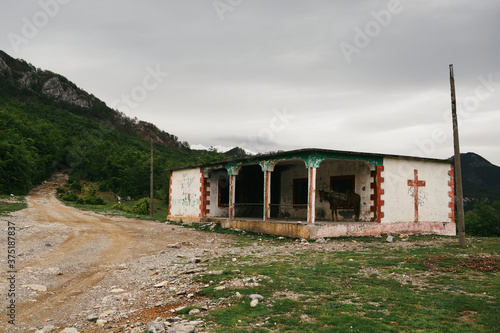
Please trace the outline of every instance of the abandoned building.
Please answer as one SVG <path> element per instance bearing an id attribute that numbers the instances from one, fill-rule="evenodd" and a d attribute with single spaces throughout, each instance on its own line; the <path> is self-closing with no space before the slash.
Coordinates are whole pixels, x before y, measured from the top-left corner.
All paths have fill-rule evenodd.
<path id="1" fill-rule="evenodd" d="M 315 149 L 301 149 L 292 151 L 274 153 L 233 160 L 175 169 L 171 170 L 169 196 L 169 220 L 188 222 L 216 222 L 227 228 L 245 230 L 254 232 L 312 239 L 323 237 L 356 236 L 391 234 L 429 234 L 456 235 L 456 228 L 454 220 L 454 173 L 452 163 L 448 160 L 381 154 Z"/>

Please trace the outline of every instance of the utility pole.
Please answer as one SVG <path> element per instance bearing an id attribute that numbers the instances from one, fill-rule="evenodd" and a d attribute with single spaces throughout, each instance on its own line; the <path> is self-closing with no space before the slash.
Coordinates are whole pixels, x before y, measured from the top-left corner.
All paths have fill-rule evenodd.
<path id="1" fill-rule="evenodd" d="M 154 195 L 153 178 L 153 143 L 151 140 L 151 154 L 150 173 L 150 218 L 153 219 L 154 217 L 154 210 L 153 212 L 154 206 L 154 202 L 153 204 L 154 199 Z"/>
<path id="2" fill-rule="evenodd" d="M 453 63 L 449 65 L 450 71 L 451 102 L 452 112 L 453 129 L 454 147 L 454 165 L 455 173 L 456 193 L 457 213 L 459 242 L 459 246 L 466 247 L 465 228 L 464 215 L 463 196 L 462 177 L 461 168 L 460 149 L 459 142 L 458 123 L 456 109 L 455 83 L 454 78 Z"/>

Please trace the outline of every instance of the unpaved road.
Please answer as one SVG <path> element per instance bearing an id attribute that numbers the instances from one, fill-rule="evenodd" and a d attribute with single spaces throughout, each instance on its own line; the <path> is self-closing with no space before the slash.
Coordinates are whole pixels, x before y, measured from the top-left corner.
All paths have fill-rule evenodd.
<path id="1" fill-rule="evenodd" d="M 77 315 L 88 310 L 97 297 L 102 297 L 102 291 L 116 286 L 127 289 L 127 281 L 134 281 L 134 271 L 124 275 L 116 267 L 124 267 L 143 258 L 171 251 L 180 251 L 170 247 L 169 244 L 176 243 L 182 244 L 183 250 L 193 252 L 193 256 L 203 251 L 208 252 L 232 243 L 233 237 L 219 234 L 215 241 L 213 234 L 198 232 L 191 229 L 149 221 L 145 221 L 100 215 L 92 212 L 81 211 L 64 205 L 55 198 L 55 189 L 66 181 L 65 175 L 56 175 L 50 180 L 33 190 L 27 197 L 28 208 L 0 218 L 2 225 L 2 253 L 6 254 L 7 222 L 16 223 L 16 271 L 16 329 L 7 324 L 7 315 L 3 305 L 0 323 L 0 331 L 31 332 L 49 323 L 62 328 L 73 323 Z M 2 255 L 2 290 L 8 289 L 6 255 Z M 41 285 L 47 287 L 47 292 L 34 290 L 28 285 Z M 6 293 L 2 294 L 2 305 L 6 304 Z M 147 270 L 153 270 L 157 267 L 151 267 Z"/>

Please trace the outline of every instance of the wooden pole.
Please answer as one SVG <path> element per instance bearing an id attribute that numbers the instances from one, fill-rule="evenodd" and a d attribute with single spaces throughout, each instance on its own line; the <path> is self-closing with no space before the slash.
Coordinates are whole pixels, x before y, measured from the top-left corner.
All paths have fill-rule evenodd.
<path id="1" fill-rule="evenodd" d="M 153 142 L 151 142 L 151 154 L 150 173 L 150 218 L 153 219 L 154 217 L 154 198 L 153 175 Z"/>
<path id="2" fill-rule="evenodd" d="M 450 72 L 451 101 L 452 111 L 453 130 L 454 146 L 454 162 L 456 189 L 457 217 L 459 244 L 460 246 L 465 247 L 466 246 L 465 229 L 464 215 L 463 196 L 462 177 L 461 168 L 460 149 L 459 142 L 458 123 L 456 109 L 456 105 L 455 86 L 454 77 L 453 64 L 449 64 Z"/>

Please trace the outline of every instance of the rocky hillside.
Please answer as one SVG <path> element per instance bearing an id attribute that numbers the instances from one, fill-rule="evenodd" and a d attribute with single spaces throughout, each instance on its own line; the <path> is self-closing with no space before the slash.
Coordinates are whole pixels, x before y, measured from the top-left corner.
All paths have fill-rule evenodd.
<path id="1" fill-rule="evenodd" d="M 105 124 L 129 136 L 133 136 L 162 145 L 182 149 L 189 148 L 188 144 L 179 142 L 177 137 L 159 129 L 153 124 L 130 118 L 120 112 L 107 107 L 105 103 L 94 96 L 84 91 L 63 76 L 38 68 L 22 60 L 13 58 L 4 52 L 0 50 L 0 96 L 6 96 L 23 101 L 35 102 L 66 109 L 78 115 L 82 115 Z"/>

